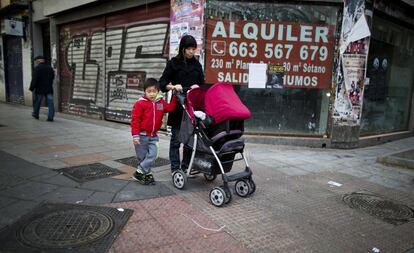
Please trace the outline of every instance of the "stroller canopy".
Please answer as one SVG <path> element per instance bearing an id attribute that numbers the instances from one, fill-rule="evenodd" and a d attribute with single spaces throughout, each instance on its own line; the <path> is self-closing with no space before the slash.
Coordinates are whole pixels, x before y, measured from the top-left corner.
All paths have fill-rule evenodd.
<path id="1" fill-rule="evenodd" d="M 205 95 L 204 104 L 206 114 L 214 118 L 216 124 L 220 123 L 227 120 L 244 120 L 250 118 L 251 114 L 249 110 L 242 102 L 234 90 L 231 83 L 226 83 L 222 82 L 215 84 L 208 89 Z"/>

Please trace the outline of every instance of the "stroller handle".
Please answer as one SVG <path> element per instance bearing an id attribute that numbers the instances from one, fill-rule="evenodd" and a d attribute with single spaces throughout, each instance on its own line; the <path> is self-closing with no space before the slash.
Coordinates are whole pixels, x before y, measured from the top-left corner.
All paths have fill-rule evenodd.
<path id="1" fill-rule="evenodd" d="M 185 94 L 182 92 L 176 92 L 174 93 L 177 98 L 179 103 L 183 106 L 184 106 L 185 102 L 185 98 L 186 98 Z"/>

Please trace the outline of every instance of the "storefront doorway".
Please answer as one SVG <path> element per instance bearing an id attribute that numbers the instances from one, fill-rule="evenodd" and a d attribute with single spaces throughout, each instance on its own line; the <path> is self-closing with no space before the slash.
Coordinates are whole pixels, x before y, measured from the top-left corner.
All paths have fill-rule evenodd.
<path id="1" fill-rule="evenodd" d="M 414 76 L 414 29 L 408 25 L 402 25 L 392 21 L 392 20 L 384 14 L 382 15 L 374 15 L 373 20 L 372 31 L 367 68 L 367 76 L 370 80 L 369 85 L 366 85 L 365 90 L 362 115 L 361 130 L 361 135 L 368 135 L 407 130 L 410 118 L 410 107 L 412 99 Z"/>
<path id="2" fill-rule="evenodd" d="M 20 37 L 14 36 L 6 35 L 3 40 L 5 56 L 4 54 L 5 64 L 5 72 L 6 94 L 6 101 L 13 103 L 24 104 L 23 87 L 22 61 L 22 42 Z"/>

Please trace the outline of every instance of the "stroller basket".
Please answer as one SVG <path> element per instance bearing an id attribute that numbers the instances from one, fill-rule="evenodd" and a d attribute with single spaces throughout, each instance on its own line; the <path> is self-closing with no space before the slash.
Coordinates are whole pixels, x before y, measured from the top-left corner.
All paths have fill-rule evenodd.
<path id="1" fill-rule="evenodd" d="M 201 152 L 197 152 L 195 155 L 193 162 L 193 169 L 207 175 L 216 175 L 221 174 L 220 166 L 219 165 L 214 155 L 207 153 Z M 236 152 L 230 152 L 226 153 L 220 153 L 218 156 L 220 160 L 225 173 L 227 173 L 231 171 L 233 165 L 234 159 Z M 187 147 L 184 148 L 191 150 L 191 148 Z"/>

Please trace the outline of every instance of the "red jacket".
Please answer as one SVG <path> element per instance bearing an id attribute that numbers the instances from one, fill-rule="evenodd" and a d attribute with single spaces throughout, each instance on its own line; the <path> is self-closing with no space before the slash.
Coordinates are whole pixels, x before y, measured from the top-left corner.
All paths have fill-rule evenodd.
<path id="1" fill-rule="evenodd" d="M 174 96 L 169 104 L 165 102 L 163 98 L 156 100 L 153 102 L 144 96 L 136 102 L 131 112 L 132 119 L 131 122 L 131 132 L 134 137 L 139 137 L 139 135 L 153 136 L 157 136 L 157 132 L 160 128 L 162 124 L 162 119 L 165 112 L 171 112 L 175 110 L 177 104 L 177 100 L 175 96 Z"/>

